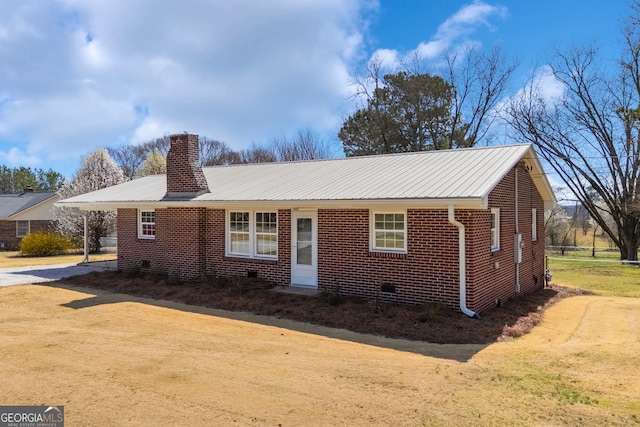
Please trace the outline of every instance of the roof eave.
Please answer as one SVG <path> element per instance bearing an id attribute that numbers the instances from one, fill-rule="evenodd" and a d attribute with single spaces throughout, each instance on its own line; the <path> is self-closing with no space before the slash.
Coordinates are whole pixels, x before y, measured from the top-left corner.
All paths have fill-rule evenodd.
<path id="1" fill-rule="evenodd" d="M 56 202 L 55 206 L 75 208 L 86 211 L 125 209 L 129 208 L 142 209 L 155 209 L 185 207 L 194 208 L 198 207 L 227 209 L 227 208 L 267 206 L 272 208 L 291 209 L 301 208 L 326 209 L 342 209 L 349 208 L 358 209 L 374 207 L 394 207 L 436 209 L 446 209 L 450 204 L 460 209 L 487 209 L 487 201 L 485 197 L 468 197 L 466 198 L 414 199 L 368 199 L 346 200 L 200 200 L 196 199 L 188 200 L 173 200 L 110 202 Z"/>
<path id="2" fill-rule="evenodd" d="M 508 165 L 509 167 L 505 169 L 505 174 L 498 177 L 490 186 L 484 197 L 488 199 L 488 196 L 504 178 L 508 172 L 516 166 L 520 162 L 524 160 L 528 167 L 531 167 L 530 172 L 532 181 L 543 199 L 545 210 L 553 208 L 557 202 L 556 197 L 540 161 L 536 153 L 532 144 L 528 144 L 527 149 L 517 160 Z"/>

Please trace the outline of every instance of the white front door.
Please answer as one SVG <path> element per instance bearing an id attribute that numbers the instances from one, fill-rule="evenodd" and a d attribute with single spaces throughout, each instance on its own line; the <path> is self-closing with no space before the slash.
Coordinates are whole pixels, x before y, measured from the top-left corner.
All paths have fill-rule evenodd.
<path id="1" fill-rule="evenodd" d="M 292 230 L 291 237 L 292 249 L 291 253 L 292 257 L 291 262 L 291 284 L 295 286 L 301 286 L 317 288 L 318 284 L 317 275 L 317 211 L 294 211 L 292 213 Z"/>

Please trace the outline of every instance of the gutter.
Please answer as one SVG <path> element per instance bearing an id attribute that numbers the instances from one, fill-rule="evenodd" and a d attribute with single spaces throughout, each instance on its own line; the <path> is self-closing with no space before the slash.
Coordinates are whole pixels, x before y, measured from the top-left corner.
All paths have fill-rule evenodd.
<path id="1" fill-rule="evenodd" d="M 466 315 L 473 318 L 479 319 L 480 317 L 477 313 L 467 308 L 466 303 L 466 253 L 465 246 L 466 242 L 465 235 L 465 225 L 455 219 L 454 205 L 448 205 L 448 219 L 450 223 L 458 228 L 459 234 L 459 276 L 460 298 L 460 310 Z"/>

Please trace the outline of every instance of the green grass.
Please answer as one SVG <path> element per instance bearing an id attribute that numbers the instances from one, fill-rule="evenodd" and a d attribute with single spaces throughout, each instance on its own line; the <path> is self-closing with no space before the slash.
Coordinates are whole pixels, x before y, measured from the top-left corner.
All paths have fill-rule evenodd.
<path id="1" fill-rule="evenodd" d="M 553 276 L 552 283 L 587 290 L 603 296 L 615 296 L 640 298 L 640 266 L 616 262 L 619 258 L 619 253 L 615 251 L 608 251 L 602 250 L 596 251 L 596 258 L 592 257 L 592 250 L 568 251 L 563 257 L 558 253 L 548 253 L 549 258 L 549 267 Z"/>

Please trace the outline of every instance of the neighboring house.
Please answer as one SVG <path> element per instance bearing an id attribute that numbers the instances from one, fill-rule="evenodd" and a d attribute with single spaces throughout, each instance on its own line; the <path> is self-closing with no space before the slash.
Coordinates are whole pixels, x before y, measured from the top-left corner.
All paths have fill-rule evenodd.
<path id="1" fill-rule="evenodd" d="M 283 285 L 330 289 L 339 286 L 341 293 L 367 298 L 408 303 L 436 302 L 458 307 L 470 316 L 518 294 L 544 286 L 544 252 L 543 217 L 545 205 L 552 206 L 556 200 L 536 154 L 530 144 L 294 162 L 207 167 L 199 167 L 197 135 L 184 134 L 171 136 L 171 147 L 167 160 L 167 175 L 150 176 L 61 201 L 56 204 L 88 210 L 118 210 L 118 269 L 143 268 L 195 280 L 201 273 L 257 277 Z"/>
<path id="2" fill-rule="evenodd" d="M 0 194 L 0 250 L 18 250 L 23 237 L 34 232 L 47 230 L 52 227 L 52 221 L 55 219 L 53 213 L 54 202 L 59 201 L 59 197 L 56 193 L 48 192 L 33 192 L 30 188 L 26 188 L 21 194 Z"/>

